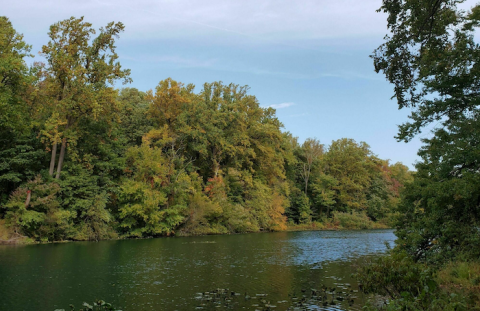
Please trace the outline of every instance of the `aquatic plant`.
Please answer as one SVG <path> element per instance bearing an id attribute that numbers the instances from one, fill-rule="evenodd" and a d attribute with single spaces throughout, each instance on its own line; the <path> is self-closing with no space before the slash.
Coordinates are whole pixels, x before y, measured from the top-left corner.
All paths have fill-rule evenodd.
<path id="1" fill-rule="evenodd" d="M 94 302 L 92 303 L 94 304 L 90 304 L 86 302 L 83 303 L 83 308 L 82 308 L 77 311 L 123 311 L 116 308 L 110 303 L 108 303 L 103 300 L 98 300 Z M 76 310 L 74 305 L 70 305 L 70 311 L 74 311 Z M 53 311 L 67 311 L 64 309 L 57 309 Z"/>

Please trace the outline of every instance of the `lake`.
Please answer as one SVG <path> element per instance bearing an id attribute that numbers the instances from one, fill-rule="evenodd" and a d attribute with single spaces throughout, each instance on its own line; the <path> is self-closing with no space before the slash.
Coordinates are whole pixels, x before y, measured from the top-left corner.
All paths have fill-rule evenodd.
<path id="1" fill-rule="evenodd" d="M 15 311 L 19 310 L 52 311 L 59 308 L 69 310 L 69 304 L 74 304 L 78 309 L 84 301 L 91 303 L 96 299 L 103 299 L 126 311 L 151 310 L 264 310 L 266 306 L 273 310 L 360 310 L 363 302 L 363 297 L 351 275 L 357 262 L 386 251 L 385 241 L 393 245 L 395 238 L 392 230 L 366 230 L 362 231 L 322 231 L 265 233 L 215 236 L 159 238 L 155 239 L 60 243 L 56 244 L 17 246 L 0 246 L 0 310 Z"/>

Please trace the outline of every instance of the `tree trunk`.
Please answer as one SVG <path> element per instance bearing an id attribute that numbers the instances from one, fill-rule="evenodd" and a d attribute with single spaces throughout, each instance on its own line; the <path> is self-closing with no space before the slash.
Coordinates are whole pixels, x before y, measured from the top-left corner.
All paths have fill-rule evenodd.
<path id="1" fill-rule="evenodd" d="M 213 161 L 213 167 L 212 167 L 215 179 L 217 177 L 218 177 L 219 170 L 220 168 L 220 164 L 218 160 L 217 161 L 219 152 L 216 147 L 213 147 L 212 153 Z"/>
<path id="2" fill-rule="evenodd" d="M 303 176 L 304 174 L 305 188 L 305 195 L 307 195 L 308 184 L 310 172 L 311 171 L 311 167 L 312 166 L 308 165 L 308 171 L 307 168 L 307 164 L 304 164 L 304 172 Z"/>
<path id="3" fill-rule="evenodd" d="M 53 176 L 55 165 L 56 155 L 57 147 L 57 143 L 55 142 L 52 147 L 52 152 L 50 165 L 49 174 L 51 176 Z"/>
<path id="4" fill-rule="evenodd" d="M 62 144 L 60 153 L 59 158 L 56 175 L 56 177 L 54 178 L 59 179 L 60 177 L 60 175 L 63 164 L 65 154 L 66 144 L 66 139 L 65 136 L 62 140 Z"/>
<path id="5" fill-rule="evenodd" d="M 31 190 L 28 190 L 27 192 L 27 196 L 25 204 L 25 208 L 27 208 L 29 206 L 31 198 Z"/>
<path id="6" fill-rule="evenodd" d="M 214 176 L 215 178 L 218 177 L 219 170 L 219 166 L 218 162 L 214 161 L 213 169 L 214 171 Z"/>

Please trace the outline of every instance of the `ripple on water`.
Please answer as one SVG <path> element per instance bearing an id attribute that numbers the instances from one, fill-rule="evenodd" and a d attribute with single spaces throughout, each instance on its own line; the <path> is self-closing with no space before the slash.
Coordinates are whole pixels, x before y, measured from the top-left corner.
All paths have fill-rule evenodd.
<path id="1" fill-rule="evenodd" d="M 197 307 L 209 307 L 200 305 L 195 293 L 221 288 L 227 288 L 242 295 L 235 297 L 235 304 L 214 304 L 215 310 L 254 310 L 265 301 L 276 306 L 275 310 L 287 310 L 295 305 L 293 298 L 305 299 L 304 304 L 309 310 L 360 310 L 362 297 L 358 294 L 352 307 L 343 301 L 336 305 L 313 304 L 310 289 L 319 289 L 323 286 L 336 287 L 338 291 L 357 290 L 355 281 L 351 277 L 353 263 L 361 257 L 374 255 L 385 251 L 385 242 L 393 243 L 395 237 L 390 230 L 374 231 L 337 231 L 287 232 L 237 235 L 114 241 L 106 241 L 95 243 L 73 243 L 16 247 L 0 247 L 0 291 L 1 295 L 0 310 L 53 310 L 57 308 L 67 308 L 70 303 L 80 306 L 83 301 L 92 301 L 99 298 L 109 301 L 125 310 L 193 310 Z M 264 294 L 269 296 L 248 300 L 244 299 L 245 293 L 249 295 Z"/>

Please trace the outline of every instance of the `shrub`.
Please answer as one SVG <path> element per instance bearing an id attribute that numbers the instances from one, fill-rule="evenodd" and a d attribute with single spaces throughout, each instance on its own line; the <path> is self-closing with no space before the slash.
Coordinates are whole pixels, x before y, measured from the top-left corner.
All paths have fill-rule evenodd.
<path id="1" fill-rule="evenodd" d="M 436 277 L 435 268 L 423 263 L 416 262 L 406 253 L 395 250 L 387 256 L 383 256 L 374 260 L 359 268 L 356 275 L 360 283 L 360 287 L 363 292 L 367 294 L 376 294 L 375 298 L 368 304 L 364 308 L 364 310 L 427 310 L 431 311 L 450 310 L 472 310 L 477 309 L 475 299 L 470 299 L 465 295 L 446 290 Z"/>

